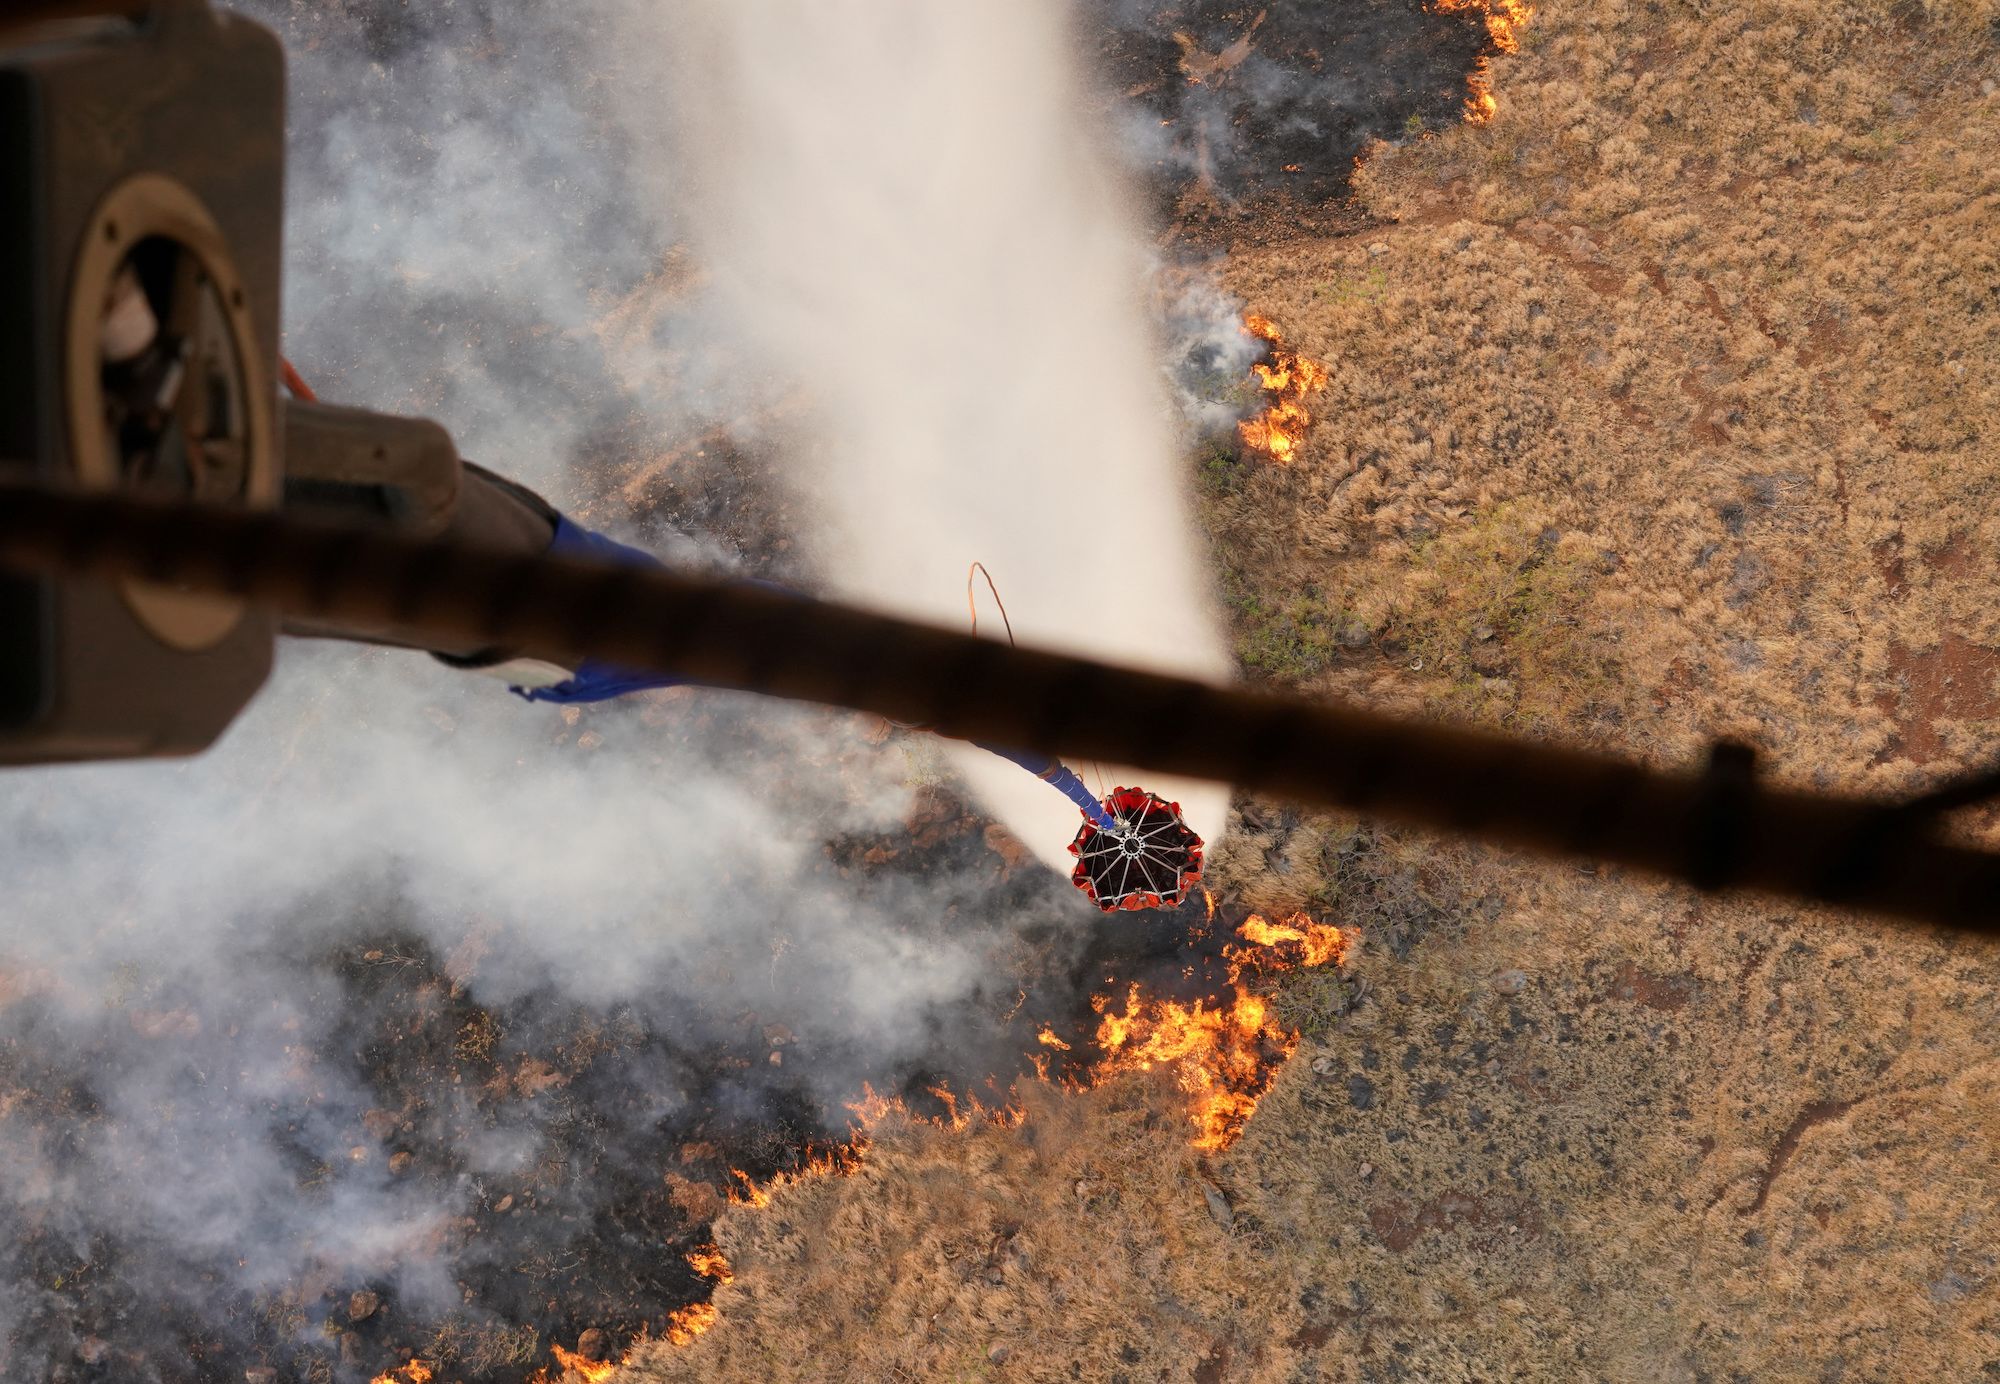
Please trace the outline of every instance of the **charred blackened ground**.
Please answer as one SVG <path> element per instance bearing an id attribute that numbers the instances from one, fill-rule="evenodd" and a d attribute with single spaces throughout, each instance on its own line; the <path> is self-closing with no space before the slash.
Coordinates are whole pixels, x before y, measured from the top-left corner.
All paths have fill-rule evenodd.
<path id="1" fill-rule="evenodd" d="M 1455 124 L 1464 117 L 1467 78 L 1492 43 L 1481 11 L 1473 7 L 1442 13 L 1418 0 L 1350 0 L 1243 5 L 1221 0 L 1093 0 L 1102 72 L 1124 105 L 1129 149 L 1162 206 L 1179 211 L 1188 232 L 1282 209 L 1317 221 L 1335 213 L 1323 204 L 1344 197 L 1356 161 L 1376 139 L 1402 139 Z"/>
<path id="2" fill-rule="evenodd" d="M 907 1016 L 922 1041 L 882 1045 L 851 998 L 833 999 L 781 953 L 811 939 L 770 926 L 748 882 L 699 950 L 643 999 L 592 999 L 588 977 L 541 975 L 508 954 L 520 935 L 376 878 L 325 892 L 300 914 L 244 918 L 231 975 L 125 965 L 97 992 L 33 967 L 0 966 L 0 1147 L 11 1167 L 0 1229 L 21 1253 L 0 1284 L 0 1376 L 62 1380 L 364 1381 L 420 1358 L 462 1381 L 524 1380 L 550 1363 L 552 1344 L 609 1359 L 711 1290 L 687 1259 L 732 1193 L 832 1156 L 850 1132 L 846 1102 L 867 1087 L 933 1116 L 975 1100 L 994 1107 L 1017 1080 L 1082 1078 L 1102 1016 L 1136 985 L 1166 1003 L 1222 1003 L 1239 906 L 1196 899 L 1175 913 L 1103 919 L 995 824 L 933 785 L 890 830 L 827 832 L 797 886 L 837 901 L 907 956 L 978 949 L 979 979 Z M 627 179 L 615 123 L 591 105 L 590 47 L 570 41 L 575 15 L 480 4 L 268 3 L 249 6 L 283 28 L 295 54 L 287 351 L 328 398 L 442 418 L 469 455 L 542 487 L 574 514 L 681 559 L 796 580 L 803 530 L 765 441 L 782 409 L 752 363 L 705 348 L 704 301 Z M 1187 198 L 1183 229 L 1251 207 L 1286 219 L 1332 211 L 1367 139 L 1455 121 L 1484 32 L 1476 17 L 1392 4 L 1238 10 L 1205 4 L 1092 6 L 1086 38 L 1164 206 Z M 843 747 L 806 772 L 787 737 L 720 698 L 679 692 L 634 705 L 532 713 L 563 757 L 646 756 L 664 782 L 691 762 L 735 761 L 745 782 L 867 775 L 864 761 L 908 752 L 922 773 L 921 741 L 858 723 L 828 734 Z M 1232 428 L 1256 345 L 1201 291 L 1166 310 L 1189 412 Z M 489 729 L 489 714 L 417 704 L 436 732 L 415 751 L 445 761 Z M 452 253 L 377 241 L 413 187 L 447 213 L 418 224 Z M 1338 1012 L 1353 992 L 1330 982 L 1310 1002 Z M 536 291 L 508 293 L 495 263 Z M 294 770 L 279 745 L 269 783 Z M 524 750 L 523 775 L 551 766 Z"/>
<path id="3" fill-rule="evenodd" d="M 990 981 L 923 1017 L 928 1058 L 882 1066 L 819 996 L 724 969 L 682 977 L 672 1007 L 588 1003 L 549 985 L 484 1005 L 473 998 L 491 942 L 476 919 L 448 951 L 422 939 L 395 893 L 324 900 L 350 920 L 337 946 L 292 951 L 283 922 L 246 945 L 245 964 L 304 1007 L 217 1002 L 198 987 L 127 976 L 121 1027 L 69 1046 L 61 995 L 15 996 L 13 1035 L 0 1050 L 0 1091 L 15 1139 L 33 1136 L 79 1179 L 113 1158 L 181 1207 L 182 1236 L 49 1217 L 29 1199 L 7 1205 L 4 1227 L 37 1300 L 0 1355 L 11 1374 L 55 1380 L 367 1380 L 416 1359 L 463 1381 L 521 1380 L 551 1361 L 552 1342 L 599 1359 L 670 1331 L 675 1310 L 705 1299 L 714 1285 L 687 1264 L 725 1202 L 774 1177 L 843 1155 L 854 1120 L 833 1093 L 871 1090 L 930 1116 L 1004 1104 L 1017 1080 L 1087 1076 L 1102 1002 L 1140 984 L 1149 996 L 1213 1004 L 1229 990 L 1228 945 L 1242 910 L 1194 901 L 1177 912 L 1102 920 L 993 825 L 942 790 L 924 791 L 901 830 L 828 840 L 818 872 L 895 919 L 900 899 L 958 879 L 967 912 L 1013 916 L 1019 925 L 994 939 Z M 215 1140 L 262 1141 L 294 1207 L 265 1228 L 269 1243 L 204 1242 L 187 1163 L 215 1157 Z M 302 1272 L 280 1248 L 305 1223 L 337 1228 L 343 1198 L 388 1187 L 408 1213 L 399 1243 L 307 1244 Z M 109 1109 L 98 1075 L 152 1063 L 151 1110 Z M 963 924 L 957 904 L 895 923 L 908 946 L 936 945 Z M 123 1141 L 119 1123 L 140 1118 L 172 1128 L 168 1142 Z"/>

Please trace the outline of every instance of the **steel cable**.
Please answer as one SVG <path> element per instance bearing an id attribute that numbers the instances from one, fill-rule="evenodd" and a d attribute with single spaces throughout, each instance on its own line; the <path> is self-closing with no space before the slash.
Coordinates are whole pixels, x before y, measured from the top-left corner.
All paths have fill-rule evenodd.
<path id="1" fill-rule="evenodd" d="M 2000 933 L 2000 855 L 1946 842 L 1936 831 L 1936 812 L 1971 799 L 1949 788 L 1908 805 L 1802 793 L 1761 785 L 1749 750 L 1721 744 L 1702 771 L 1672 775 L 1613 757 L 1464 729 L 1410 723 L 1343 706 L 1198 682 L 995 642 L 831 603 L 680 573 L 488 553 L 291 517 L 68 492 L 0 481 L 0 563 L 82 577 L 156 582 L 244 597 L 296 618 L 408 629 L 450 646 L 499 647 L 569 665 L 585 655 L 733 689 L 859 709 L 961 738 L 1220 781 L 1244 790 L 1482 838 L 1514 848 L 1624 865 L 1712 889 L 1735 887 L 1985 933 Z"/>

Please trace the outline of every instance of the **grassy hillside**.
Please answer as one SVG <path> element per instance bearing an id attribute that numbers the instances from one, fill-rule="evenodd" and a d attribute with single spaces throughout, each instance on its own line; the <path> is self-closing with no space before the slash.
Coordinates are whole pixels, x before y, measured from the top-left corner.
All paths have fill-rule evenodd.
<path id="1" fill-rule="evenodd" d="M 1903 792 L 2000 749 L 2000 6 L 1992 0 L 1688 3 L 1550 0 L 1496 75 L 1498 119 L 1380 150 L 1358 181 L 1379 226 L 1351 239 L 1279 241 L 1231 257 L 1231 285 L 1333 371 L 1305 455 L 1292 467 L 1205 465 L 1199 481 L 1246 674 L 1405 712 L 1456 717 L 1685 763 L 1714 735 L 1750 740 L 1783 779 L 1859 791 Z M 1187 1148 L 1170 1091 L 1130 1083 L 1080 1096 L 1035 1092 L 1019 1125 L 954 1131 L 889 1122 L 859 1173 L 797 1182 L 717 1227 L 736 1278 L 715 1295 L 721 1321 L 691 1345 L 642 1351 L 627 1379 L 1852 1380 L 2000 1374 L 2000 958 L 1966 943 L 1405 836 L 1246 802 L 1216 872 L 1232 891 L 1267 908 L 1309 905 L 1364 928 L 1365 1004 L 1291 997 L 1308 1037 L 1237 1146 L 1205 1165 Z"/>

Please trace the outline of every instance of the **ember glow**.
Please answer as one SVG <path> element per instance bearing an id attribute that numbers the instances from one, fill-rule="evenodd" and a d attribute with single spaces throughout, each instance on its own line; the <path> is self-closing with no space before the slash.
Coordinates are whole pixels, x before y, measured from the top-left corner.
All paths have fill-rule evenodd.
<path id="1" fill-rule="evenodd" d="M 1436 0 L 1436 11 L 1443 14 L 1475 9 L 1483 14 L 1491 43 L 1497 51 L 1510 54 L 1520 51 L 1520 33 L 1536 12 L 1523 0 Z M 1489 59 L 1482 56 L 1467 78 L 1468 95 L 1465 104 L 1465 117 L 1470 124 L 1487 124 L 1497 111 Z"/>
<path id="2" fill-rule="evenodd" d="M 1266 342 L 1269 364 L 1260 361 L 1252 366 L 1263 396 L 1261 412 L 1237 424 L 1242 444 L 1281 465 L 1292 461 L 1313 418 L 1305 406 L 1305 399 L 1323 389 L 1329 380 L 1328 366 L 1285 349 L 1277 326 L 1260 314 L 1246 314 L 1245 332 Z"/>

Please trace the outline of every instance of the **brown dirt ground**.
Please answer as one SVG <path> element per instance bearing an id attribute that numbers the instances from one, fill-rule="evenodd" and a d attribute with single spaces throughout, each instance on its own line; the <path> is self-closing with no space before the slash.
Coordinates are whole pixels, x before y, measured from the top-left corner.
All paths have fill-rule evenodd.
<path id="1" fill-rule="evenodd" d="M 1520 54 L 1497 65 L 1498 120 L 1379 152 L 1357 180 L 1375 227 L 1352 239 L 1247 240 L 1228 267 L 1234 287 L 1334 370 L 1306 456 L 1288 470 L 1209 465 L 1206 504 L 1247 668 L 1313 692 L 1688 762 L 1713 735 L 1749 739 L 1787 781 L 1891 794 L 2000 755 L 2000 504 L 2000 7 L 1995 0 L 1738 1 L 1547 0 Z M 890 1125 L 858 1174 L 797 1182 L 717 1226 L 737 1278 L 715 1295 L 721 1322 L 689 1348 L 642 1351 L 624 1379 L 1839 1380 L 2000 1376 L 2000 956 L 1954 939 L 1408 837 L 1381 837 L 1356 857 L 1350 824 L 1251 810 L 1216 867 L 1221 881 L 1268 908 L 1308 902 L 1339 919 L 1354 873 L 1406 881 L 1410 917 L 1372 931 L 1357 966 L 1375 986 L 1368 1005 L 1312 1031 L 1238 1144 L 1205 1168 L 1185 1146 L 1169 1092 L 1129 1084 L 1077 1097 L 1035 1092 L 1018 1128 Z"/>

